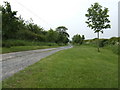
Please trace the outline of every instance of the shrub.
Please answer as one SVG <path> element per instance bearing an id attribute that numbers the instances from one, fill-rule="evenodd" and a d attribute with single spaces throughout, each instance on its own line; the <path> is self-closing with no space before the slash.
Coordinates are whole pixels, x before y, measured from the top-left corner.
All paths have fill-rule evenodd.
<path id="1" fill-rule="evenodd" d="M 18 46 L 25 46 L 26 44 L 26 42 L 22 40 L 3 40 L 2 42 L 2 46 L 5 47 Z"/>
<path id="2" fill-rule="evenodd" d="M 100 47 L 104 47 L 104 46 L 108 45 L 108 39 L 100 39 L 99 41 L 99 45 Z"/>
<path id="3" fill-rule="evenodd" d="M 110 50 L 114 53 L 118 55 L 119 55 L 120 51 L 120 49 L 118 45 L 108 45 L 103 48 L 105 48 Z"/>
<path id="4" fill-rule="evenodd" d="M 37 38 L 37 34 L 34 33 L 28 30 L 19 30 L 21 31 L 17 32 L 17 37 L 18 39 L 27 40 L 36 40 Z"/>
<path id="5" fill-rule="evenodd" d="M 34 41 L 20 40 L 11 39 L 9 40 L 3 40 L 2 45 L 2 47 L 8 47 L 9 48 L 13 46 L 34 46 L 32 45 L 37 46 L 59 46 L 57 45 L 59 44 L 46 42 Z"/>

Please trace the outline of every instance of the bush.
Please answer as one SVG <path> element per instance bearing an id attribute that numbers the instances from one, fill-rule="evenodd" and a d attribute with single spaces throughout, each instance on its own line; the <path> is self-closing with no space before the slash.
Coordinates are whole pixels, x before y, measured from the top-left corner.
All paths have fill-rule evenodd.
<path id="1" fill-rule="evenodd" d="M 103 47 L 107 45 L 108 45 L 108 39 L 100 39 L 99 42 L 99 47 Z"/>
<path id="2" fill-rule="evenodd" d="M 26 42 L 22 40 L 3 40 L 2 42 L 2 46 L 5 47 L 18 46 L 25 46 L 26 44 Z"/>
<path id="3" fill-rule="evenodd" d="M 21 30 L 17 32 L 17 38 L 23 40 L 36 40 L 37 38 L 37 34 L 34 33 L 28 30 Z"/>

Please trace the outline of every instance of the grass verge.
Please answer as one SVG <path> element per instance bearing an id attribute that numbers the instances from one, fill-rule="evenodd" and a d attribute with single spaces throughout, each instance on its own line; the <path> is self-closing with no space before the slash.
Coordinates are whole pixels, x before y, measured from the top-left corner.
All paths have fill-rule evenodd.
<path id="1" fill-rule="evenodd" d="M 6 48 L 7 47 L 0 48 L 0 51 L 2 49 L 2 53 L 8 53 L 12 52 L 25 51 L 30 50 L 43 49 L 50 48 L 61 47 L 59 46 L 12 46 L 14 47 Z M 0 52 L 0 53 L 1 53 L 1 52 Z"/>
<path id="2" fill-rule="evenodd" d="M 79 46 L 81 47 L 76 47 L 66 50 L 61 51 L 54 54 L 45 58 L 38 62 L 15 74 L 15 75 L 9 78 L 4 80 L 2 84 L 3 88 L 117 88 L 118 86 L 118 56 L 111 51 L 106 49 L 101 49 L 101 51 L 102 52 L 98 53 L 96 48 L 87 46 Z"/>

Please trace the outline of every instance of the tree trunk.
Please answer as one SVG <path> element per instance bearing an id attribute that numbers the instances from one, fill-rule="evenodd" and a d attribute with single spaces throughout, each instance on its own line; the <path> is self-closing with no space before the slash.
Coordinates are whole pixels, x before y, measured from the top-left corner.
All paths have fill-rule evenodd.
<path id="1" fill-rule="evenodd" d="M 99 45 L 99 32 L 97 33 L 98 35 L 98 43 L 97 41 L 98 45 L 98 52 L 100 52 Z"/>

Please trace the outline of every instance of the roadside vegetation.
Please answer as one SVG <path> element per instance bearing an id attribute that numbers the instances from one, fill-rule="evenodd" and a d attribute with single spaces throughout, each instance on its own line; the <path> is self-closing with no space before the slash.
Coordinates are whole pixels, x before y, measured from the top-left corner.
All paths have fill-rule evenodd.
<path id="1" fill-rule="evenodd" d="M 90 29 L 94 30 L 94 33 L 97 33 L 98 39 L 96 40 L 98 40 L 97 44 L 98 50 L 98 52 L 100 52 L 99 45 L 99 36 L 100 38 L 99 34 L 100 32 L 103 33 L 103 30 L 109 28 L 111 28 L 111 25 L 109 24 L 110 22 L 108 13 L 109 11 L 109 9 L 105 7 L 103 9 L 103 5 L 102 7 L 99 3 L 96 3 L 92 4 L 90 8 L 89 7 L 87 11 L 88 13 L 84 15 L 87 17 L 87 21 L 85 22 L 89 25 L 86 27 L 92 28 Z"/>
<path id="2" fill-rule="evenodd" d="M 59 46 L 15 46 L 8 48 L 4 47 L 2 48 L 2 52 L 0 52 L 0 53 L 4 54 L 5 53 L 15 52 L 22 51 L 34 50 L 41 49 L 52 48 L 61 47 Z M 1 51 L 1 47 L 0 49 Z"/>
<path id="3" fill-rule="evenodd" d="M 107 49 L 101 49 L 101 52 L 96 52 L 96 48 L 95 47 L 85 46 L 81 45 L 83 46 L 76 46 L 73 48 L 66 50 L 61 51 L 56 53 L 41 60 L 33 65 L 32 65 L 10 77 L 7 79 L 3 81 L 3 88 L 117 88 L 118 86 L 118 56 L 111 51 Z"/>
<path id="4" fill-rule="evenodd" d="M 73 36 L 72 40 L 72 44 L 75 45 L 82 45 L 84 41 L 85 37 L 83 34 L 82 36 L 79 34 L 77 34 Z"/>
<path id="5" fill-rule="evenodd" d="M 16 47 L 21 46 L 25 46 L 24 48 L 28 49 L 25 47 L 27 46 L 60 46 L 67 45 L 69 41 L 68 36 L 69 38 L 69 33 L 68 35 L 67 30 L 69 29 L 64 26 L 60 26 L 56 27 L 56 29 L 54 30 L 50 28 L 49 30 L 46 30 L 42 27 L 34 23 L 32 19 L 28 20 L 30 21 L 25 21 L 21 16 L 17 17 L 17 11 L 12 11 L 10 3 L 6 2 L 4 3 L 5 5 L 0 6 L 0 10 L 2 11 L 0 14 L 2 14 L 2 23 L 0 23 L 2 27 L 2 42 L 3 52 L 5 52 L 4 49 L 5 51 L 4 47 L 5 48 L 9 50 L 12 50 L 9 48 L 13 47 L 18 46 Z"/>
<path id="6" fill-rule="evenodd" d="M 118 47 L 120 39 L 119 37 L 113 37 L 109 39 L 99 39 L 99 43 L 98 45 L 98 40 L 97 38 L 89 40 L 85 40 L 85 36 L 83 35 L 77 34 L 72 37 L 72 41 L 70 42 L 69 37 L 69 33 L 68 35 L 67 30 L 69 29 L 64 26 L 59 26 L 55 28 L 57 29 L 52 29 L 46 30 L 42 27 L 34 23 L 32 19 L 28 20 L 29 21 L 24 20 L 20 15 L 18 18 L 17 13 L 17 11 L 12 11 L 10 3 L 6 2 L 5 1 L 4 5 L 0 6 L 0 10 L 2 11 L 0 14 L 1 16 L 2 14 L 2 23 L 0 23 L 3 28 L 2 29 L 2 45 L 0 41 L 0 45 L 3 47 L 2 51 L 3 53 L 17 51 L 37 49 L 38 48 L 34 48 L 34 46 L 37 47 L 41 48 L 46 47 L 54 47 L 67 45 L 68 43 L 69 42 L 73 44 L 76 45 L 82 45 L 82 44 L 86 45 L 95 46 L 97 47 L 111 49 L 114 53 L 118 54 L 119 52 Z M 97 21 L 93 19 L 93 21 L 89 21 L 86 22 L 91 28 L 94 27 L 94 21 Z M 107 14 L 108 10 L 106 7 L 105 10 L 101 11 L 103 9 L 100 9 L 100 13 L 105 12 L 103 13 L 107 13 L 104 15 L 107 15 L 105 18 L 109 17 Z M 91 7 L 93 8 L 97 8 L 95 7 L 103 8 L 97 3 L 96 3 Z M 89 18 L 91 14 L 90 13 L 91 9 L 88 8 L 88 14 L 85 16 Z M 102 29 L 97 31 L 98 28 L 94 28 L 97 33 L 100 31 L 101 32 L 103 32 L 102 28 L 100 28 Z M 110 28 L 110 25 L 106 26 L 103 28 Z M 111 22 L 107 19 L 106 23 L 107 23 Z M 90 26 L 90 22 L 92 23 L 92 26 Z M 101 23 L 99 28 L 102 26 Z M 99 21 L 97 22 L 101 22 L 102 21 L 97 20 Z M 25 48 L 27 47 L 32 47 L 30 48 Z M 20 49 L 16 49 L 17 48 L 19 48 L 20 46 Z M 97 12 L 97 13 L 99 12 L 95 11 L 93 12 Z M 16 50 L 14 50 L 15 47 Z M 96 25 L 95 27 L 97 27 Z M 1 37 L 1 33 L 0 35 Z"/>
<path id="7" fill-rule="evenodd" d="M 108 49 L 112 51 L 114 53 L 118 55 L 120 54 L 120 46 L 119 48 L 120 42 L 120 37 L 113 37 L 109 39 L 100 39 L 99 42 L 99 46 L 101 50 L 101 48 L 104 49 Z M 85 40 L 84 41 L 84 45 L 86 45 L 96 47 L 97 46 L 97 42 L 98 40 L 96 37 L 95 39 Z"/>
<path id="8" fill-rule="evenodd" d="M 0 53 L 4 53 L 15 52 L 22 51 L 33 50 L 40 49 L 51 48 L 63 46 L 64 45 L 59 45 L 55 43 L 41 42 L 34 41 L 30 42 L 32 41 L 22 40 L 16 40 L 12 39 L 14 40 L 4 40 L 2 43 L 3 46 L 0 50 L 2 50 L 2 52 L 0 52 Z"/>
<path id="9" fill-rule="evenodd" d="M 88 17 L 88 21 L 86 22 L 91 29 L 94 29 L 95 33 L 98 33 L 98 38 L 87 40 L 85 40 L 85 36 L 83 35 L 77 34 L 73 36 L 72 41 L 69 41 L 69 35 L 67 32 L 68 28 L 64 26 L 59 26 L 54 29 L 45 30 L 44 28 L 34 23 L 32 19 L 28 20 L 30 21 L 25 21 L 21 16 L 17 17 L 17 11 L 12 11 L 10 3 L 6 2 L 5 1 L 5 5 L 1 6 L 0 7 L 1 12 L 0 15 L 2 14 L 2 47 L 0 48 L 0 52 L 2 49 L 2 53 L 16 52 L 19 51 L 31 50 L 49 48 L 62 46 L 66 45 L 70 42 L 74 47 L 70 49 L 66 50 L 60 51 L 52 55 L 47 57 L 32 65 L 19 72 L 12 76 L 7 79 L 3 80 L 2 87 L 5 88 L 117 88 L 118 86 L 118 54 L 120 54 L 120 48 L 118 48 L 120 43 L 120 37 L 113 37 L 109 39 L 99 39 L 99 32 L 103 33 L 103 29 L 110 28 L 110 24 L 108 24 L 104 26 L 105 23 L 109 23 L 110 21 L 106 18 L 110 16 L 106 14 L 108 13 L 108 8 L 106 8 L 102 11 L 101 6 L 97 3 L 96 3 L 89 8 L 88 9 L 88 14 L 86 14 L 86 17 Z M 95 18 L 98 13 L 100 17 L 96 18 Z M 98 48 L 98 53 L 97 50 L 96 45 Z"/>

